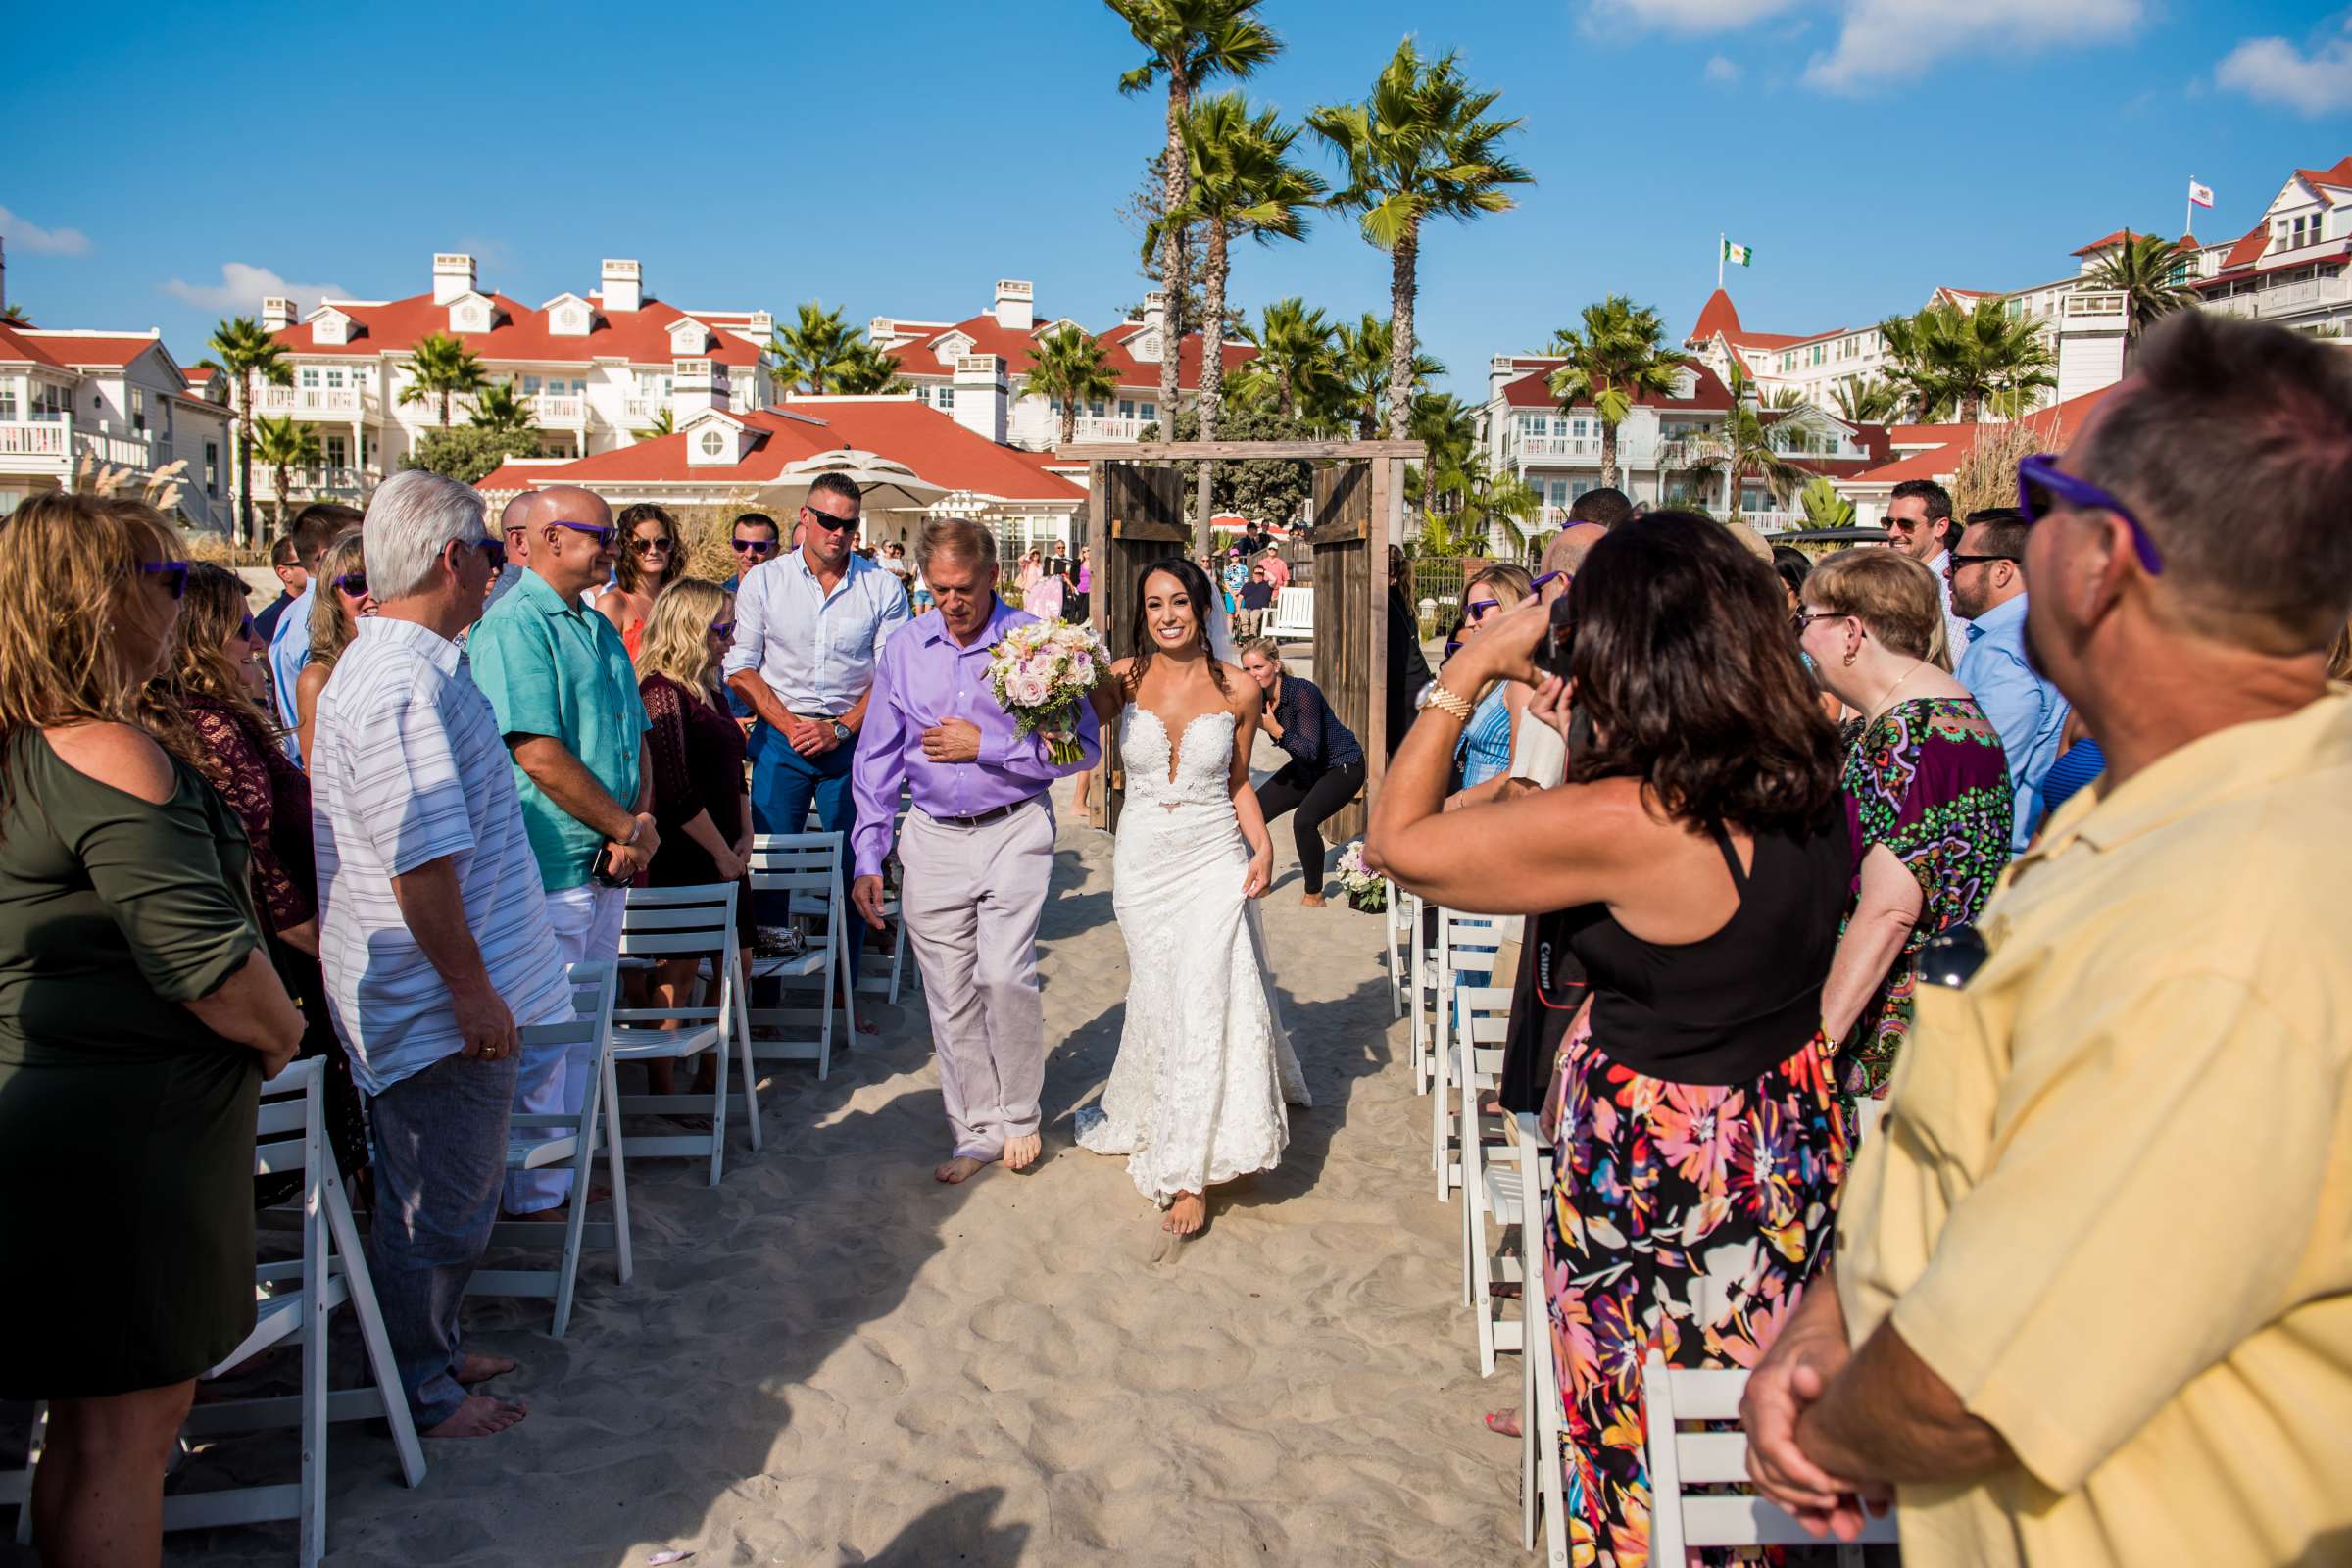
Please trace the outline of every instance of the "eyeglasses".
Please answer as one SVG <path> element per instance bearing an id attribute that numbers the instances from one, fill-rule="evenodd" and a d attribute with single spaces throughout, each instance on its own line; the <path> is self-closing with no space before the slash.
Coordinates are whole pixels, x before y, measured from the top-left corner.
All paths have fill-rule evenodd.
<path id="1" fill-rule="evenodd" d="M 1491 599 L 1467 603 L 1464 608 L 1467 618 L 1474 624 L 1483 620 L 1486 615 L 1501 608 L 1498 601 Z"/>
<path id="2" fill-rule="evenodd" d="M 237 635 L 250 643 L 254 640 L 255 623 L 252 615 L 248 614 L 242 619 Z"/>
<path id="3" fill-rule="evenodd" d="M 490 539 L 474 541 L 474 545 L 483 555 L 490 569 L 494 571 L 503 571 L 507 562 L 507 552 L 505 544 L 501 540 Z"/>
<path id="4" fill-rule="evenodd" d="M 1536 576 L 1531 583 L 1531 591 L 1540 593 L 1547 584 L 1569 578 L 1571 574 L 1563 570 L 1546 572 Z"/>
<path id="5" fill-rule="evenodd" d="M 736 623 L 732 621 L 725 621 L 711 624 L 708 629 L 710 636 L 725 638 L 731 638 Z"/>
<path id="6" fill-rule="evenodd" d="M 2105 510 L 2122 518 L 2131 530 L 2139 562 L 2151 575 L 2161 574 L 2164 568 L 2162 558 L 2146 528 L 2117 497 L 2097 485 L 2059 470 L 2056 457 L 2043 454 L 2027 457 L 2019 462 L 2019 506 L 2029 523 L 2035 523 L 2054 511 L 2063 508 L 2085 511 Z"/>
<path id="7" fill-rule="evenodd" d="M 2021 562 L 2022 558 L 2008 553 L 1975 554 L 1947 553 L 1945 571 L 1947 578 L 1956 577 L 1958 570 L 1965 565 L 1998 561 Z"/>
<path id="8" fill-rule="evenodd" d="M 617 530 L 612 525 L 596 525 L 579 523 L 562 519 L 551 519 L 552 525 L 586 534 L 595 539 L 600 550 L 611 548 Z"/>
<path id="9" fill-rule="evenodd" d="M 1792 631 L 1800 637 L 1810 624 L 1816 621 L 1828 619 L 1845 618 L 1845 612 L 1807 612 L 1799 611 L 1791 615 L 1789 623 Z"/>
<path id="10" fill-rule="evenodd" d="M 365 571 L 341 574 L 334 579 L 334 586 L 345 595 L 356 599 L 366 597 L 368 591 L 368 587 Z"/>
<path id="11" fill-rule="evenodd" d="M 740 554 L 748 554 L 757 557 L 763 557 L 774 552 L 778 546 L 775 540 L 760 540 L 736 537 L 731 540 L 733 549 Z"/>
<path id="12" fill-rule="evenodd" d="M 1447 640 L 1444 647 L 1443 659 L 1449 659 L 1455 655 L 1463 645 L 1461 640 L 1457 638 Z"/>
<path id="13" fill-rule="evenodd" d="M 854 531 L 859 526 L 859 518 L 853 516 L 845 519 L 804 505 L 803 511 L 809 520 L 829 531 Z"/>
<path id="14" fill-rule="evenodd" d="M 164 584 L 171 598 L 177 600 L 183 596 L 189 572 L 188 563 L 180 561 L 141 563 L 140 571 L 144 574 L 161 575 L 164 579 Z"/>
<path id="15" fill-rule="evenodd" d="M 630 541 L 631 550 L 641 554 L 649 554 L 659 552 L 668 552 L 674 550 L 674 540 L 663 535 L 651 538 L 637 538 Z"/>

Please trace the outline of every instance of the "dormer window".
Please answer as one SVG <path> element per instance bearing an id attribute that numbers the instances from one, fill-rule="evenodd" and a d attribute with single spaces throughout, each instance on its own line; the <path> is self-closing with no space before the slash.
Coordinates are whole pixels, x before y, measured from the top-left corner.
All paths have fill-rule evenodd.
<path id="1" fill-rule="evenodd" d="M 585 312 L 577 308 L 568 308 L 557 313 L 556 325 L 557 331 L 569 335 L 584 335 L 587 329 L 587 320 Z"/>
<path id="2" fill-rule="evenodd" d="M 491 326 L 491 311 L 486 301 L 468 300 L 453 306 L 451 312 L 451 329 L 457 332 L 487 332 Z"/>
<path id="3" fill-rule="evenodd" d="M 700 439 L 700 446 L 703 453 L 707 458 L 717 459 L 725 452 L 727 442 L 724 432 L 716 428 L 705 430 Z"/>

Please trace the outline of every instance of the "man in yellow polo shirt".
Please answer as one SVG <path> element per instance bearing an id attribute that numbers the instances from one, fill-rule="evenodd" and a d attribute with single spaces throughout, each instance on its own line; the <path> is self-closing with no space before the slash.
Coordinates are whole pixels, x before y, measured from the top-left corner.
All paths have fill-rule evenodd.
<path id="1" fill-rule="evenodd" d="M 2330 344 L 2227 318 L 2185 312 L 2148 334 L 2129 379 L 2093 414 L 2064 458 L 2026 463 L 2033 655 L 2104 746 L 2110 772 L 2057 813 L 1984 912 L 1981 947 L 1932 951 L 1883 1130 L 1863 1148 L 1844 1200 L 1832 1289 L 1819 1280 L 1750 1382 L 1745 1409 L 1758 1487 L 1818 1528 L 1850 1535 L 1860 1499 L 1895 1498 L 1906 1568 L 2023 1564 L 2151 1567 L 2352 1563 L 2352 974 L 2342 917 L 2352 879 L 2352 694 L 2326 686 L 2326 653 L 2352 609 L 2352 360 Z"/>

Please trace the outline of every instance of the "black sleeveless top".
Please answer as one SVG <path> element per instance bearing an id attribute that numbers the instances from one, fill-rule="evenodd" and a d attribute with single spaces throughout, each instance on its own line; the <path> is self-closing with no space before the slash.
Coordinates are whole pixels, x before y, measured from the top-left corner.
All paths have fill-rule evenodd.
<path id="1" fill-rule="evenodd" d="M 1609 916 L 1584 924 L 1569 940 L 1589 978 L 1592 999 L 1591 1040 L 1611 1060 L 1662 1081 L 1721 1086 L 1749 1083 L 1796 1053 L 1821 1025 L 1821 994 L 1852 896 L 1856 856 L 1841 807 L 1829 812 L 1803 834 L 1781 832 L 1755 835 L 1751 866 L 1743 872 L 1727 832 L 1714 832 L 1740 901 L 1729 920 L 1714 934 L 1690 944 L 1663 945 L 1642 941 Z"/>

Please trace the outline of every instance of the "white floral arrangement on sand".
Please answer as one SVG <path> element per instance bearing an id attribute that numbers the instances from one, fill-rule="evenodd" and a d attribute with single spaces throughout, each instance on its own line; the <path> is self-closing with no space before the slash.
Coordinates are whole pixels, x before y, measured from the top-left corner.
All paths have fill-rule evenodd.
<path id="1" fill-rule="evenodd" d="M 1362 841 L 1349 843 L 1342 853 L 1337 863 L 1338 878 L 1352 907 L 1369 912 L 1386 910 L 1388 899 L 1388 883 L 1386 878 L 1369 870 L 1364 861 Z"/>
<path id="2" fill-rule="evenodd" d="M 1076 734 L 1077 704 L 1085 700 L 1109 662 L 1108 650 L 1090 627 L 1053 621 L 1035 621 L 1008 628 L 996 647 L 988 663 L 988 678 L 997 701 L 1014 720 L 1021 735 L 1042 734 L 1048 741 L 1048 757 L 1056 765 L 1072 765 L 1083 758 Z"/>

